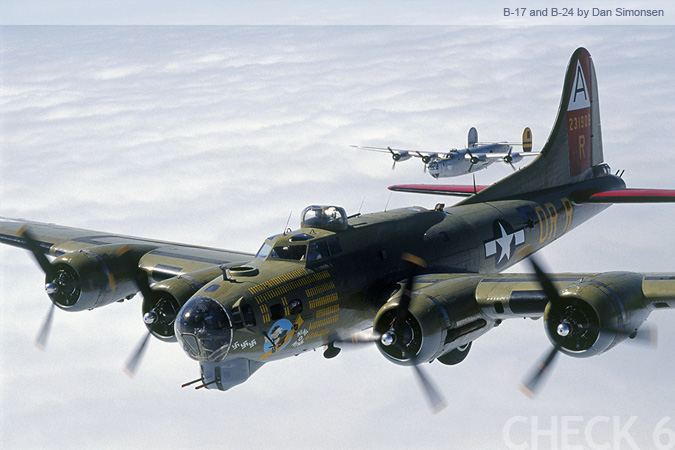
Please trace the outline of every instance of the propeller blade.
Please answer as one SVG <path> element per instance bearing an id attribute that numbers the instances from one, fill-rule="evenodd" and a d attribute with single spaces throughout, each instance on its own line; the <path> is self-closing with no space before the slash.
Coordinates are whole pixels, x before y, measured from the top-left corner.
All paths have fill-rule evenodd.
<path id="1" fill-rule="evenodd" d="M 123 260 L 127 267 L 128 273 L 132 275 L 133 280 L 145 300 L 150 301 L 154 304 L 157 304 L 159 294 L 151 289 L 148 276 L 146 272 L 138 266 L 138 262 L 134 261 L 130 253 L 131 247 L 126 245 L 118 250 L 117 255 Z M 130 377 L 134 376 L 145 352 L 148 343 L 152 334 L 150 328 L 139 343 L 137 347 L 130 357 L 124 367 L 125 373 Z M 146 322 L 146 324 L 150 324 L 155 321 Z"/>
<path id="2" fill-rule="evenodd" d="M 435 414 L 444 409 L 447 405 L 443 397 L 436 388 L 420 365 L 420 364 L 416 357 L 411 359 L 413 369 L 415 370 L 416 377 L 421 386 L 433 413 Z M 406 348 L 402 345 L 395 343 L 396 347 L 401 351 L 402 355 L 407 355 Z"/>
<path id="3" fill-rule="evenodd" d="M 444 399 L 424 372 L 419 364 L 414 364 L 412 367 L 414 368 L 417 378 L 425 394 L 434 415 L 444 409 L 447 405 Z"/>
<path id="4" fill-rule="evenodd" d="M 38 335 L 35 342 L 36 346 L 42 350 L 46 348 L 52 325 L 54 312 L 56 308 L 55 304 L 52 303 L 47 315 L 45 319 Z"/>
<path id="5" fill-rule="evenodd" d="M 134 376 L 147 347 L 147 345 L 152 334 L 148 331 L 144 337 L 143 337 L 125 365 L 124 368 L 125 373 L 130 377 Z"/>
<path id="6" fill-rule="evenodd" d="M 426 267 L 426 263 L 422 258 L 405 252 L 401 257 L 401 259 L 410 263 L 410 276 L 407 278 L 402 295 L 397 308 L 397 314 L 392 325 L 393 330 L 395 335 L 399 336 L 403 335 L 401 328 L 405 322 L 412 298 L 412 292 L 415 276 L 420 267 Z M 446 402 L 422 369 L 418 361 L 414 356 L 411 360 L 413 369 L 434 414 L 437 413 L 446 407 Z M 398 342 L 393 343 L 401 352 L 403 356 L 407 355 L 407 351 L 404 345 Z"/>
<path id="7" fill-rule="evenodd" d="M 355 344 L 359 345 L 364 344 L 370 344 L 376 342 L 381 339 L 381 335 L 379 333 L 375 333 L 373 330 L 369 330 L 356 333 L 348 337 L 343 338 L 339 337 L 333 341 L 333 343 L 348 344 Z"/>
<path id="8" fill-rule="evenodd" d="M 36 260 L 48 278 L 53 278 L 54 274 L 54 270 L 52 265 L 43 252 L 38 241 L 25 225 L 18 231 L 17 236 L 23 238 L 27 248 L 34 256 Z"/>
<path id="9" fill-rule="evenodd" d="M 531 398 L 534 398 L 537 394 L 539 388 L 545 374 L 552 365 L 559 353 L 560 347 L 561 346 L 555 345 L 546 355 L 536 368 L 532 376 L 525 382 L 521 386 L 521 391 Z"/>
<path id="10" fill-rule="evenodd" d="M 529 259 L 532 266 L 536 276 L 539 283 L 542 287 L 552 307 L 558 308 L 561 304 L 562 300 L 558 291 L 553 284 L 551 280 L 541 267 L 531 255 Z"/>
<path id="11" fill-rule="evenodd" d="M 395 159 L 392 165 L 392 172 L 395 168 L 396 164 L 396 160 Z"/>
<path id="12" fill-rule="evenodd" d="M 468 148 L 466 150 L 470 158 L 471 164 L 469 171 L 473 166 L 474 165 L 479 162 L 479 158 L 474 156 Z"/>
<path id="13" fill-rule="evenodd" d="M 396 335 L 401 336 L 401 327 L 402 327 L 407 315 L 411 301 L 414 279 L 419 267 L 425 267 L 426 263 L 423 259 L 409 253 L 404 253 L 401 257 L 401 259 L 410 263 L 411 264 L 410 275 L 407 279 L 405 284 L 404 289 L 397 308 L 397 313 L 393 323 L 393 328 Z"/>
<path id="14" fill-rule="evenodd" d="M 26 248 L 33 254 L 35 259 L 44 272 L 47 279 L 51 281 L 55 276 L 54 267 L 42 251 L 39 242 L 33 234 L 29 231 L 28 227 L 24 225 L 18 231 L 17 236 L 24 240 Z M 52 325 L 55 306 L 56 305 L 52 302 L 51 306 L 36 338 L 35 345 L 42 350 L 46 348 Z"/>
<path id="15" fill-rule="evenodd" d="M 555 344 L 543 360 L 539 363 L 534 373 L 529 380 L 521 385 L 521 390 L 532 399 L 536 396 L 540 384 L 545 374 L 552 365 L 560 351 L 561 345 Z M 547 296 L 551 310 L 560 311 L 563 300 L 549 277 L 534 257 L 530 256 L 529 260 L 539 283 Z"/>
<path id="16" fill-rule="evenodd" d="M 404 287 L 403 293 L 400 299 L 395 319 L 393 324 L 396 335 L 400 336 L 400 326 L 405 320 L 410 305 L 411 299 L 411 293 L 414 281 L 414 275 L 410 274 L 412 275 L 406 280 Z"/>

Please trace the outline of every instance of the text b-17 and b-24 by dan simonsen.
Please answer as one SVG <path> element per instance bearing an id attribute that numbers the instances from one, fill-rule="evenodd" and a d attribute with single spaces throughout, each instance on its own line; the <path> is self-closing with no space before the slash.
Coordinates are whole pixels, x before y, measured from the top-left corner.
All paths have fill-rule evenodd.
<path id="1" fill-rule="evenodd" d="M 226 390 L 245 381 L 267 363 L 326 345 L 325 356 L 334 357 L 340 350 L 334 345 L 370 328 L 372 337 L 385 359 L 415 368 L 434 409 L 444 402 L 419 365 L 436 360 L 449 366 L 465 359 L 474 341 L 507 318 L 541 317 L 553 349 L 523 385 L 525 392 L 536 393 L 543 371 L 560 352 L 576 358 L 597 355 L 649 328 L 643 324 L 653 310 L 675 308 L 675 273 L 649 274 L 628 272 L 547 274 L 534 262 L 534 273 L 500 273 L 615 203 L 675 202 L 675 190 L 628 189 L 621 177 L 612 174 L 603 157 L 596 77 L 591 56 L 581 47 L 572 56 L 567 69 L 558 115 L 546 144 L 532 163 L 490 186 L 396 185 L 391 190 L 463 196 L 462 200 L 449 208 L 433 210 L 415 207 L 349 216 L 338 206 L 310 206 L 304 210 L 300 228 L 267 238 L 256 255 L 11 219 L 0 219 L 0 242 L 30 250 L 46 274 L 46 289 L 53 305 L 37 340 L 44 346 L 55 308 L 67 311 L 91 310 L 142 293 L 142 316 L 149 332 L 126 366 L 133 373 L 150 337 L 178 342 L 188 357 L 200 363 L 200 374 L 192 384 L 200 388 Z"/>

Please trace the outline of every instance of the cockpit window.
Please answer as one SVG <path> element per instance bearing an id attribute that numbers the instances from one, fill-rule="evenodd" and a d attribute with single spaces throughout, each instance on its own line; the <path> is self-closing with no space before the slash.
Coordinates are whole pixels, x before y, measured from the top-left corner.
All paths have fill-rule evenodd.
<path id="1" fill-rule="evenodd" d="M 307 245 L 290 245 L 286 246 L 278 246 L 273 248 L 269 255 L 270 258 L 282 259 L 299 261 L 304 260 L 307 248 Z"/>
<path id="2" fill-rule="evenodd" d="M 308 256 L 308 261 L 314 261 L 326 258 L 330 256 L 328 248 L 326 241 L 319 241 L 315 242 L 311 242 L 309 245 Z"/>
<path id="3" fill-rule="evenodd" d="M 333 236 L 326 239 L 314 241 L 309 243 L 307 258 L 308 261 L 315 261 L 334 256 L 342 251 L 340 243 L 337 237 Z"/>
<path id="4" fill-rule="evenodd" d="M 266 258 L 269 254 L 272 247 L 269 243 L 264 243 L 259 250 L 256 255 L 256 258 Z"/>
<path id="5" fill-rule="evenodd" d="M 342 250 L 339 240 L 337 237 L 333 236 L 333 237 L 329 238 L 326 240 L 331 256 L 334 256 L 341 252 Z"/>

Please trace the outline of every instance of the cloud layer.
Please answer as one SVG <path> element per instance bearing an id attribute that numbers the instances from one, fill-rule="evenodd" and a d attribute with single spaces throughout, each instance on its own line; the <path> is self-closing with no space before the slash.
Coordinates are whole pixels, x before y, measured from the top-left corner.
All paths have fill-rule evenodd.
<path id="1" fill-rule="evenodd" d="M 255 251 L 265 237 L 281 231 L 291 210 L 293 225 L 307 203 L 332 203 L 367 212 L 414 204 L 431 207 L 438 198 L 386 192 L 387 185 L 405 182 L 433 182 L 416 160 L 398 164 L 394 172 L 388 157 L 349 148 L 350 143 L 441 151 L 464 145 L 468 128 L 475 125 L 483 139 L 518 139 L 524 126 L 532 127 L 536 148 L 543 146 L 556 114 L 565 67 L 573 49 L 583 44 L 593 55 L 599 82 L 605 156 L 614 169 L 625 169 L 628 186 L 673 188 L 675 95 L 670 87 L 675 59 L 672 28 L 604 27 L 597 28 L 273 27 L 3 27 L 0 66 L 0 215 L 238 250 Z M 336 448 L 504 448 L 503 426 L 513 416 L 538 417 L 543 423 L 555 416 L 638 416 L 632 432 L 649 445 L 654 426 L 673 409 L 672 319 L 667 311 L 653 318 L 660 326 L 662 346 L 652 353 L 625 345 L 593 360 L 561 359 L 543 394 L 533 403 L 517 391 L 517 384 L 548 346 L 540 321 L 507 322 L 475 343 L 467 361 L 453 368 L 432 364 L 427 368 L 451 405 L 444 413 L 431 417 L 410 370 L 387 363 L 374 348 L 343 352 L 337 360 L 324 360 L 319 351 L 265 366 L 245 384 L 225 393 L 180 390 L 179 384 L 198 377 L 198 367 L 176 346 L 153 342 L 137 377 L 130 382 L 119 368 L 144 331 L 138 300 L 76 315 L 58 311 L 48 352 L 40 352 L 31 345 L 47 307 L 39 270 L 24 251 L 2 248 L 0 253 L 2 401 L 0 439 L 7 448 L 118 448 L 291 447 Z M 672 271 L 674 209 L 668 206 L 615 206 L 542 252 L 555 271 Z M 510 168 L 495 165 L 477 175 L 478 184 L 487 184 L 509 173 Z M 514 430 L 513 442 L 527 442 L 530 429 L 523 426 Z M 611 437 L 611 428 L 598 429 L 597 443 Z"/>

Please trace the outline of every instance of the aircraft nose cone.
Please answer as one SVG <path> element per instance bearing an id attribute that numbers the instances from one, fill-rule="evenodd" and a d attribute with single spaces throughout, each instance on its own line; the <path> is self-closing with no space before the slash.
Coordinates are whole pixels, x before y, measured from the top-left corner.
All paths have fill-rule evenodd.
<path id="1" fill-rule="evenodd" d="M 184 350 L 191 358 L 199 361 L 216 362 L 222 361 L 227 355 L 232 338 L 232 330 L 231 321 L 224 307 L 215 300 L 209 297 L 198 296 L 188 300 L 179 312 L 175 322 L 175 332 Z"/>

